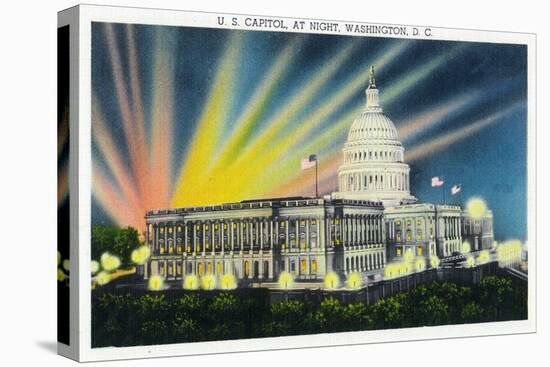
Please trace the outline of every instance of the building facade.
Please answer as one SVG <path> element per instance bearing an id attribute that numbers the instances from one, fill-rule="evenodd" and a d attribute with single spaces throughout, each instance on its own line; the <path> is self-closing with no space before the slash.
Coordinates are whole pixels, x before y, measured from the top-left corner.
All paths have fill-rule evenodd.
<path id="1" fill-rule="evenodd" d="M 160 275 L 169 281 L 181 282 L 189 275 L 195 276 L 232 274 L 241 285 L 251 284 L 271 286 L 283 271 L 290 273 L 296 282 L 321 284 L 328 273 L 334 272 L 344 279 L 351 273 L 358 273 L 364 281 L 381 280 L 387 263 L 404 261 L 405 255 L 427 260 L 431 257 L 445 258 L 464 252 L 463 241 L 468 240 L 473 251 L 490 248 L 493 242 L 492 215 L 489 210 L 482 219 L 472 219 L 458 206 L 421 203 L 411 194 L 409 182 L 410 167 L 405 162 L 405 154 L 394 124 L 384 113 L 379 103 L 379 93 L 372 68 L 370 82 L 366 92 L 366 102 L 364 110 L 352 123 L 343 151 L 343 163 L 338 170 L 338 191 L 325 198 L 294 197 L 243 201 L 218 205 L 148 211 L 146 215 L 146 242 L 151 249 L 151 256 L 141 271 L 146 279 L 153 275 Z"/>
<path id="2" fill-rule="evenodd" d="M 292 273 L 296 281 L 322 281 L 327 273 L 334 272 L 345 275 L 351 272 L 360 272 L 365 277 L 374 277 L 381 272 L 386 262 L 383 206 L 378 202 L 302 198 L 298 197 L 243 202 L 212 206 L 148 211 L 146 218 L 146 242 L 153 252 L 144 270 L 144 276 L 160 275 L 169 280 L 181 280 L 188 275 L 217 275 L 232 274 L 240 281 L 256 283 L 261 282 L 275 282 L 282 271 Z"/>

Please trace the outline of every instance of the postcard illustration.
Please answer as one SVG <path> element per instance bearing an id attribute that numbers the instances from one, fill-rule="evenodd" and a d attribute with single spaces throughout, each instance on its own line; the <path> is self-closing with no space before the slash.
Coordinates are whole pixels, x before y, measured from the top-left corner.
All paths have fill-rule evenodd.
<path id="1" fill-rule="evenodd" d="M 386 37 L 384 31 L 399 35 L 400 26 L 366 36 L 278 31 L 237 29 L 91 22 L 91 131 L 92 135 L 91 220 L 91 348 L 150 345 L 519 320 L 528 319 L 527 156 L 527 45 Z M 231 22 L 231 18 L 218 17 L 219 25 Z"/>

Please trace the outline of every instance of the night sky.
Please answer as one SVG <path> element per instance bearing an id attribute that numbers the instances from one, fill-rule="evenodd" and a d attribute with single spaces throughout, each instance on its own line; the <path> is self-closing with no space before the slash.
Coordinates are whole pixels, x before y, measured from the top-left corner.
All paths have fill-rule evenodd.
<path id="1" fill-rule="evenodd" d="M 364 91 L 368 83 L 361 82 L 372 63 L 376 68 L 376 82 L 385 114 L 394 121 L 405 147 L 405 159 L 411 166 L 411 192 L 422 201 L 440 203 L 446 198 L 447 203 L 463 203 L 473 196 L 482 197 L 493 212 L 495 237 L 498 241 L 515 238 L 526 241 L 527 77 L 527 47 L 520 45 L 416 40 L 224 30 L 180 27 L 108 25 L 94 22 L 92 34 L 92 86 L 94 100 L 112 140 L 102 146 L 106 133 L 97 128 L 98 112 L 92 115 L 94 169 L 92 223 L 113 223 L 142 227 L 143 210 L 192 203 L 186 184 L 206 187 L 216 173 L 216 160 L 233 163 L 278 120 L 280 127 L 270 141 L 276 148 L 288 136 L 295 136 L 302 124 L 311 124 L 310 130 L 279 153 L 267 144 L 253 156 L 265 157 L 267 164 L 243 184 L 251 186 L 218 200 L 233 200 L 267 197 L 286 192 L 281 188 L 293 180 L 300 182 L 299 160 L 303 157 L 305 146 L 324 134 L 333 134 L 311 153 L 319 156 L 322 166 L 327 161 L 321 187 L 324 194 L 335 190 L 336 169 L 328 170 L 331 162 L 337 162 L 353 119 L 342 129 L 331 129 L 338 121 L 364 106 Z M 139 137 L 146 142 L 147 168 L 136 169 L 129 155 Z M 239 122 L 247 108 L 254 107 L 262 84 L 273 73 L 278 75 L 260 100 L 262 105 L 243 126 Z M 201 148 L 205 152 L 196 166 L 210 172 L 189 179 L 184 170 L 194 156 L 189 152 Z M 144 137 L 134 127 L 124 129 L 125 102 L 129 109 L 129 121 L 135 124 L 141 111 Z M 206 127 L 213 142 L 196 144 L 198 130 Z M 242 133 L 239 147 L 225 151 L 224 146 L 238 132 Z M 312 182 L 304 175 L 296 194 L 306 195 Z M 430 144 L 454 132 L 464 133 L 432 149 Z M 304 101 L 281 120 L 277 114 L 299 99 Z M 445 188 L 431 188 L 431 176 L 444 176 Z M 485 119 L 494 119 L 484 127 L 468 133 L 469 127 Z M 450 195 L 450 187 L 461 184 L 462 192 L 454 198 Z M 218 101 L 211 97 L 216 88 L 223 88 Z M 305 96 L 304 90 L 313 84 L 316 88 Z M 206 123 L 203 118 L 208 107 L 211 112 Z M 109 200 L 111 191 L 121 202 Z M 331 69 L 327 65 L 337 59 L 339 63 Z M 286 61 L 280 58 L 286 52 L 290 54 Z M 125 215 L 132 210 L 140 214 Z"/>

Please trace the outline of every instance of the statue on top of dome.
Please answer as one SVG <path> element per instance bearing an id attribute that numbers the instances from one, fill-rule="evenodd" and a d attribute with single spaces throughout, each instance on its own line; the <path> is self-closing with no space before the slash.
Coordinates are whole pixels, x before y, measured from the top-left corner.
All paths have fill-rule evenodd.
<path id="1" fill-rule="evenodd" d="M 373 89 L 376 88 L 375 82 L 374 71 L 374 65 L 371 65 L 370 74 L 369 89 Z"/>

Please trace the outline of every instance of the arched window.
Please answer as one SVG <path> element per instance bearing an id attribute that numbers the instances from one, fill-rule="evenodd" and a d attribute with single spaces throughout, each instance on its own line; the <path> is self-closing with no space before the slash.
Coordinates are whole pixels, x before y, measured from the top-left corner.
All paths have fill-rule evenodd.
<path id="1" fill-rule="evenodd" d="M 300 264 L 300 273 L 302 273 L 302 274 L 306 273 L 307 266 L 307 262 L 306 259 L 301 259 Z"/>
<path id="2" fill-rule="evenodd" d="M 249 261 L 247 260 L 245 260 L 244 265 L 244 276 L 247 277 L 249 276 Z"/>

